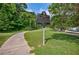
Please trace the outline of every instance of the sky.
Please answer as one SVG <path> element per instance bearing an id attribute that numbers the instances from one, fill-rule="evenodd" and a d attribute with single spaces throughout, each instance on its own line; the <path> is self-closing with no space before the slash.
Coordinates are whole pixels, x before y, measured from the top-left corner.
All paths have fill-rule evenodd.
<path id="1" fill-rule="evenodd" d="M 26 10 L 30 12 L 34 12 L 36 14 L 43 12 L 41 11 L 46 11 L 46 12 L 49 16 L 49 13 L 48 8 L 50 4 L 48 3 L 27 3 L 27 9 Z"/>

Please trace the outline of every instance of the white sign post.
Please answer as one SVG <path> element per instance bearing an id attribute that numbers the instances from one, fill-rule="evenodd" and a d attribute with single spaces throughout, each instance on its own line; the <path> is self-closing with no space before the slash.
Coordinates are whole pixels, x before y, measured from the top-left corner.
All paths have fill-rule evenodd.
<path id="1" fill-rule="evenodd" d="M 43 47 L 45 44 L 45 28 L 43 27 L 42 31 L 43 29 Z"/>

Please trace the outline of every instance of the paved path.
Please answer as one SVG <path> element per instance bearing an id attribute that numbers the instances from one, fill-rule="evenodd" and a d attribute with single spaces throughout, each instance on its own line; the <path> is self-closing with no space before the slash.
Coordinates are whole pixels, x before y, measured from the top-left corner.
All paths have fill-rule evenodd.
<path id="1" fill-rule="evenodd" d="M 18 33 L 9 38 L 1 47 L 0 50 L 0 55 L 29 55 L 30 54 L 29 51 L 30 53 L 30 48 L 24 38 L 24 33 L 22 32 L 20 33 Z"/>

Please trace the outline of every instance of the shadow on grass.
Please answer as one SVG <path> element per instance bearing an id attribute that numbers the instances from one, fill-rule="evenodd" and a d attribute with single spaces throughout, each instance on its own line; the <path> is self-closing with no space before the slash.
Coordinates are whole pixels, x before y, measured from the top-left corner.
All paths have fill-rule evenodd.
<path id="1" fill-rule="evenodd" d="M 46 39 L 46 44 L 48 40 L 53 40 L 51 39 L 58 40 L 65 40 L 71 42 L 75 42 L 73 43 L 79 44 L 79 37 L 77 36 L 67 34 L 63 33 L 53 33 L 55 34 L 51 35 L 51 37 Z"/>
<path id="2" fill-rule="evenodd" d="M 45 43 L 47 43 L 50 39 L 51 41 L 52 37 L 44 39 L 46 40 Z"/>

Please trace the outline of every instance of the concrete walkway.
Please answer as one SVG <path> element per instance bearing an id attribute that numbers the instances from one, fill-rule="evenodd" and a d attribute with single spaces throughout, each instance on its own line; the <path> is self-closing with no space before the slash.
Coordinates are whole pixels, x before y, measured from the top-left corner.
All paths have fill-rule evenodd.
<path id="1" fill-rule="evenodd" d="M 18 33 L 9 38 L 1 47 L 0 50 L 0 55 L 29 55 L 30 54 L 30 50 L 31 50 L 29 46 L 25 40 L 24 37 L 24 33 L 22 32 L 20 33 Z"/>

